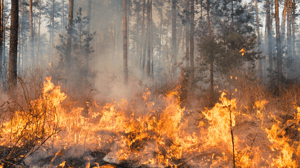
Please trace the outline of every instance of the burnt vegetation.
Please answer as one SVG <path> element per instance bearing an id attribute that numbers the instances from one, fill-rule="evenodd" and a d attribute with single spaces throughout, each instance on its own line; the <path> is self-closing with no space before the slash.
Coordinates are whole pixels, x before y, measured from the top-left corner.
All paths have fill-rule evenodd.
<path id="1" fill-rule="evenodd" d="M 239 0 L 81 0 L 1 0 L 0 15 L 0 167 L 5 167 L 110 168 L 143 168 L 160 167 L 175 168 L 212 167 L 300 167 L 300 139 L 300 88 L 299 25 L 299 0 L 257 0 L 253 1 Z"/>

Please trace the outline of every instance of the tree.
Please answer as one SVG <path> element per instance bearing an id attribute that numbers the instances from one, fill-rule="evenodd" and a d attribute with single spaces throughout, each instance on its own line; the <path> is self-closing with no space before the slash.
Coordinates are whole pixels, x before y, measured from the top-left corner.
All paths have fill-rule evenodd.
<path id="1" fill-rule="evenodd" d="M 260 25 L 259 20 L 258 9 L 258 5 L 257 1 L 259 0 L 255 0 L 255 5 L 256 17 L 256 21 L 257 37 L 257 42 L 258 46 L 260 43 L 260 39 L 261 41 L 260 37 L 260 33 L 259 29 Z M 259 75 L 262 80 L 263 75 L 262 66 L 262 61 L 263 60 L 259 59 L 259 68 L 258 66 L 259 74 Z M 258 48 L 259 50 L 259 47 Z"/>
<path id="2" fill-rule="evenodd" d="M 277 61 L 278 77 L 278 83 L 279 89 L 281 88 L 280 83 L 280 82 L 282 78 L 282 68 L 281 51 L 280 37 L 279 22 L 279 7 L 278 0 L 275 0 L 275 11 L 276 27 L 276 40 L 277 56 Z"/>
<path id="3" fill-rule="evenodd" d="M 186 26 L 185 24 L 186 28 L 186 67 L 189 67 L 190 63 L 189 60 L 190 62 L 190 56 L 189 51 L 190 53 L 189 49 L 190 51 L 189 43 L 190 39 L 189 41 L 189 33 L 190 35 L 189 30 L 190 28 L 189 19 L 190 21 L 189 16 L 190 11 L 189 8 L 190 4 L 190 0 L 187 0 L 186 3 Z"/>
<path id="4" fill-rule="evenodd" d="M 195 30 L 194 26 L 195 28 L 194 19 L 195 12 L 194 9 L 194 0 L 191 0 L 191 14 L 190 21 L 191 25 L 190 23 L 191 28 L 190 31 L 190 65 L 193 70 L 194 67 L 194 28 Z M 191 77 L 193 80 L 194 75 L 192 72 Z"/>
<path id="5" fill-rule="evenodd" d="M 89 34 L 90 34 L 91 28 L 91 10 L 92 12 L 91 5 L 91 0 L 88 0 L 88 15 L 87 16 L 89 20 L 87 29 L 88 33 Z M 89 53 L 86 57 L 86 66 L 89 67 L 89 61 L 90 57 L 89 59 Z M 89 48 L 90 47 L 90 43 L 88 41 L 87 45 L 89 45 L 87 47 Z"/>
<path id="6" fill-rule="evenodd" d="M 19 4 L 18 0 L 11 0 L 11 19 L 10 36 L 10 40 L 9 59 L 9 81 L 10 91 L 13 91 L 15 88 L 17 84 L 17 66 L 18 40 L 18 36 L 19 18 Z"/>
<path id="7" fill-rule="evenodd" d="M 150 1 L 152 0 L 148 0 L 147 3 L 147 45 L 148 43 L 147 52 L 147 64 L 146 68 L 147 78 L 151 77 L 150 76 L 150 53 L 151 55 L 150 50 L 150 45 L 151 47 L 150 40 L 150 24 L 151 26 L 150 20 L 151 16 L 150 18 L 150 9 L 151 11 L 150 3 L 151 5 Z"/>
<path id="8" fill-rule="evenodd" d="M 270 8 L 270 4 L 269 0 L 266 0 L 266 25 L 268 34 L 267 39 L 268 43 L 267 52 L 269 60 L 269 67 L 271 72 L 273 70 L 273 66 L 272 49 L 272 36 L 271 32 L 272 30 L 271 19 Z"/>
<path id="9" fill-rule="evenodd" d="M 30 51 L 31 55 L 31 59 L 32 65 L 33 67 L 35 66 L 35 62 L 34 47 L 34 37 L 33 22 L 33 9 L 32 11 L 33 5 L 32 0 L 28 1 L 30 2 L 29 5 L 30 24 L 30 39 L 31 53 Z"/>
<path id="10" fill-rule="evenodd" d="M 3 14 L 4 8 L 4 0 L 1 0 L 0 16 L 0 80 L 2 77 L 2 67 L 3 53 L 2 55 L 3 51 L 3 32 L 4 34 L 3 27 L 4 27 L 3 23 L 4 13 Z"/>
<path id="11" fill-rule="evenodd" d="M 128 50 L 127 41 L 128 43 L 127 36 L 127 0 L 123 0 L 123 53 L 124 69 L 124 82 L 127 86 L 128 82 L 128 62 L 127 58 L 128 54 Z"/>
<path id="12" fill-rule="evenodd" d="M 213 66 L 214 62 L 214 54 L 212 53 L 209 53 L 209 57 L 210 67 L 210 99 L 211 105 L 213 105 L 214 95 L 214 70 Z M 211 1 L 207 0 L 207 18 L 209 33 L 209 42 L 213 42 L 211 26 L 210 21 L 210 2 Z M 210 51 L 212 52 L 214 50 Z"/>
<path id="13" fill-rule="evenodd" d="M 41 23 L 41 10 L 42 6 L 41 8 L 42 4 L 42 2 L 43 1 L 39 0 L 39 17 L 38 26 L 38 30 L 37 45 L 37 66 L 39 63 L 38 58 L 39 58 L 40 50 L 40 37 Z M 42 59 L 41 57 L 40 60 L 43 60 Z M 41 62 L 42 65 L 42 61 L 39 62 Z"/>
<path id="14" fill-rule="evenodd" d="M 72 39 L 71 35 L 72 29 L 73 16 L 74 0 L 69 0 L 69 12 L 68 25 L 67 32 L 68 34 L 67 41 L 66 58 L 66 62 L 68 67 L 72 66 L 71 65 L 71 53 Z"/>
<path id="15" fill-rule="evenodd" d="M 177 57 L 176 54 L 177 53 L 176 46 L 176 12 L 177 14 L 176 10 L 177 0 L 172 0 L 172 52 L 171 50 L 172 56 L 172 74 L 173 72 L 172 77 L 175 72 L 175 64 L 177 60 L 176 57 Z"/>

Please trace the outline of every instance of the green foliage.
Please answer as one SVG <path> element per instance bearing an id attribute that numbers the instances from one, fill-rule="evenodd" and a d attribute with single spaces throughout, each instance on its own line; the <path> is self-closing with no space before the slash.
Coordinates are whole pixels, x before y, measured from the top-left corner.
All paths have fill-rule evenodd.
<path id="1" fill-rule="evenodd" d="M 67 39 L 68 35 L 67 33 L 59 35 L 60 39 L 60 45 L 56 46 L 57 51 L 59 51 L 60 55 L 60 60 L 58 66 L 55 71 L 59 71 L 53 74 L 53 79 L 69 78 L 75 79 L 76 81 L 78 77 L 83 83 L 77 82 L 81 87 L 82 83 L 88 84 L 89 79 L 93 79 L 95 77 L 95 73 L 89 67 L 89 63 L 92 59 L 91 55 L 94 51 L 94 48 L 90 45 L 95 36 L 96 32 L 91 33 L 87 30 L 89 22 L 88 18 L 82 16 L 81 8 L 80 7 L 75 18 L 72 23 L 72 28 L 70 29 L 66 26 L 67 31 L 71 32 L 72 43 L 71 50 L 72 48 L 71 61 L 71 65 L 70 69 L 72 73 L 72 78 L 67 70 L 66 56 L 67 46 Z"/>
<path id="2" fill-rule="evenodd" d="M 210 64 L 213 60 L 216 65 L 216 71 L 222 74 L 227 74 L 230 70 L 235 69 L 241 68 L 244 62 L 249 61 L 253 61 L 259 58 L 258 54 L 255 50 L 256 46 L 256 36 L 252 35 L 248 36 L 239 34 L 238 32 L 230 32 L 217 36 L 210 37 L 206 36 L 200 39 L 200 43 L 198 45 L 198 49 L 201 54 L 202 58 L 204 64 Z M 245 55 L 243 56 L 241 52 L 241 48 L 245 50 Z"/>

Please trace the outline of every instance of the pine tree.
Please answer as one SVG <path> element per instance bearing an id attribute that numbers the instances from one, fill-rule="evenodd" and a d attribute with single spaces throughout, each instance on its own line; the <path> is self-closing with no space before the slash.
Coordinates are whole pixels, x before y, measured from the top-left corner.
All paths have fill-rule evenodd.
<path id="1" fill-rule="evenodd" d="M 14 90 L 17 85 L 17 65 L 18 47 L 18 37 L 19 19 L 19 4 L 18 0 L 11 0 L 11 19 L 10 36 L 10 40 L 9 59 L 9 79 L 8 84 L 9 82 L 10 91 L 14 91 Z"/>
<path id="2" fill-rule="evenodd" d="M 128 43 L 127 34 L 127 0 L 123 0 L 123 53 L 124 69 L 124 83 L 127 84 L 128 84 L 128 62 L 127 58 L 128 54 L 128 46 L 126 45 L 128 45 L 127 41 Z"/>
<path id="3" fill-rule="evenodd" d="M 69 11 L 68 26 L 67 33 L 68 31 L 67 43 L 66 56 L 66 62 L 68 67 L 72 66 L 71 65 L 71 52 L 72 40 L 71 36 L 73 21 L 73 16 L 74 0 L 69 0 Z"/>
<path id="4" fill-rule="evenodd" d="M 278 0 L 275 0 L 275 11 L 276 27 L 276 40 L 277 56 L 277 62 L 278 78 L 278 84 L 280 90 L 281 88 L 282 71 L 282 67 L 281 52 L 280 36 L 279 23 L 279 7 Z"/>

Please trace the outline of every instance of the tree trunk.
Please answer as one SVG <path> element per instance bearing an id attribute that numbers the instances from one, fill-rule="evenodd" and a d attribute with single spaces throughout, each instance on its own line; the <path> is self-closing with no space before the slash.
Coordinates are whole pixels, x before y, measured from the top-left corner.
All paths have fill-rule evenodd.
<path id="1" fill-rule="evenodd" d="M 41 24 L 41 7 L 42 3 L 41 5 L 41 0 L 39 0 L 39 16 L 38 27 L 38 31 L 37 46 L 37 59 L 38 59 L 40 51 L 39 52 L 40 48 L 40 32 L 41 28 L 40 30 Z M 42 58 L 40 58 L 40 63 L 42 66 Z M 38 66 L 39 64 L 39 62 L 37 61 Z"/>
<path id="2" fill-rule="evenodd" d="M 271 28 L 272 25 L 271 24 L 270 7 L 270 5 L 269 0 L 267 0 L 266 3 L 266 18 L 267 16 L 266 21 L 267 23 L 266 24 L 268 35 L 267 37 L 268 41 L 267 39 L 268 43 L 267 52 L 269 60 L 269 67 L 272 72 L 273 68 L 273 61 L 272 54 L 271 50 L 272 52 L 271 31 L 272 31 Z"/>
<path id="3" fill-rule="evenodd" d="M 259 23 L 258 8 L 257 0 L 255 0 L 255 4 L 256 16 L 256 21 L 257 27 L 256 25 L 257 33 L 257 37 L 258 35 L 257 40 L 258 46 L 258 50 L 260 50 L 260 38 Z M 258 66 L 259 75 L 261 79 L 263 78 L 262 65 L 262 61 L 263 60 L 259 59 L 259 68 Z"/>
<path id="4" fill-rule="evenodd" d="M 284 43 L 285 37 L 285 28 L 286 20 L 287 8 L 289 1 L 290 0 L 285 0 L 284 10 L 283 11 L 282 18 L 281 33 L 281 39 Z M 282 46 L 283 48 L 284 46 L 282 42 Z"/>
<path id="5" fill-rule="evenodd" d="M 190 39 L 189 41 L 190 34 L 190 30 L 189 32 L 190 26 L 190 17 L 189 19 L 190 11 L 189 9 L 190 1 L 188 0 L 186 2 L 186 67 L 189 67 L 190 63 L 189 60 L 190 62 L 190 56 L 189 52 L 190 48 L 189 45 Z"/>
<path id="6" fill-rule="evenodd" d="M 163 32 L 163 1 L 161 0 L 160 3 L 161 3 L 160 12 L 160 31 L 159 35 L 160 37 L 160 44 L 159 42 L 160 48 L 160 53 L 161 55 L 163 51 L 162 42 L 162 38 L 163 34 L 162 36 Z"/>
<path id="7" fill-rule="evenodd" d="M 92 17 L 91 13 L 92 9 L 90 8 L 92 7 L 91 4 L 91 0 L 88 0 L 88 9 L 87 13 L 88 12 L 87 16 L 89 20 L 87 30 L 88 28 L 88 34 L 90 34 L 91 30 L 91 15 Z M 89 66 L 90 56 L 89 58 L 89 53 L 86 53 L 86 70 L 88 70 Z M 90 46 L 90 44 L 88 41 L 87 48 L 88 50 Z"/>
<path id="8" fill-rule="evenodd" d="M 52 23 L 51 28 L 51 46 L 50 44 L 51 50 L 51 59 L 53 62 L 53 55 L 54 41 L 54 19 L 55 5 L 55 0 L 53 0 L 52 8 L 52 12 L 51 23 Z"/>
<path id="9" fill-rule="evenodd" d="M 29 3 L 29 9 L 30 21 L 29 19 L 30 25 L 30 39 L 31 53 L 30 51 L 31 55 L 31 58 L 32 66 L 35 67 L 35 63 L 34 48 L 34 37 L 33 22 L 33 15 L 32 4 L 32 0 L 30 0 Z"/>
<path id="10" fill-rule="evenodd" d="M 143 69 L 143 56 L 144 44 L 143 46 L 144 42 L 144 33 L 145 29 L 144 25 L 145 17 L 145 0 L 143 0 L 142 19 L 142 30 L 140 38 L 141 46 L 139 50 L 141 51 L 139 51 L 140 61 L 140 68 Z"/>
<path id="11" fill-rule="evenodd" d="M 292 36 L 291 38 L 292 32 L 292 21 L 293 17 L 292 15 L 293 11 L 292 6 L 293 6 L 293 2 L 294 1 L 290 0 L 288 11 L 288 27 L 287 25 L 288 40 L 287 38 L 288 42 L 287 48 L 288 50 L 288 56 L 291 57 L 292 55 Z"/>
<path id="12" fill-rule="evenodd" d="M 150 50 L 151 54 L 151 78 L 153 81 L 154 77 L 154 68 L 153 53 L 153 18 L 152 11 L 153 13 L 152 9 L 153 5 L 153 0 L 151 0 L 150 9 L 150 34 L 151 32 L 150 38 L 150 42 L 151 52 Z"/>
<path id="13" fill-rule="evenodd" d="M 214 55 L 212 54 L 211 53 L 210 69 L 210 103 L 211 107 L 213 105 L 214 97 L 214 71 L 213 67 L 214 61 Z M 212 39 L 212 34 L 211 29 L 210 18 L 209 14 L 210 6 L 210 2 L 211 1 L 207 0 L 207 19 L 208 23 L 209 35 L 211 41 Z"/>
<path id="14" fill-rule="evenodd" d="M 195 30 L 194 26 L 195 28 L 194 23 L 194 17 L 195 13 L 194 8 L 194 0 L 191 0 L 191 22 L 190 37 L 190 65 L 193 71 L 194 67 L 194 28 Z M 191 78 L 193 78 L 194 74 L 193 72 L 191 75 Z"/>
<path id="15" fill-rule="evenodd" d="M 71 53 L 72 39 L 71 35 L 73 23 L 73 12 L 74 4 L 74 0 L 69 0 L 69 12 L 68 25 L 67 34 L 68 32 L 67 40 L 66 57 L 66 63 L 68 68 L 70 68 L 71 64 Z"/>
<path id="16" fill-rule="evenodd" d="M 176 10 L 176 6 L 177 0 L 172 0 L 172 53 L 171 51 L 172 55 L 172 77 L 174 76 L 175 72 L 176 54 L 177 53 L 176 46 L 176 12 L 177 14 Z"/>
<path id="17" fill-rule="evenodd" d="M 9 90 L 13 92 L 17 85 L 17 69 L 18 43 L 18 35 L 19 17 L 19 5 L 18 0 L 11 0 L 11 19 L 10 36 L 10 40 L 9 59 L 9 81 L 8 81 L 10 89 L 9 87 Z"/>
<path id="18" fill-rule="evenodd" d="M 146 45 L 145 30 L 145 10 L 146 2 L 147 1 L 143 0 L 143 14 L 142 29 L 142 71 L 144 76 L 145 70 L 146 50 Z"/>
<path id="19" fill-rule="evenodd" d="M 4 33 L 3 29 L 4 25 L 3 24 L 4 12 L 3 14 L 4 8 L 4 0 L 1 0 L 0 16 L 0 81 L 2 78 L 2 64 L 3 56 L 2 58 L 3 54 L 2 54 L 3 52 L 3 31 Z"/>
<path id="20" fill-rule="evenodd" d="M 291 36 L 291 24 L 290 20 L 291 22 L 290 11 L 290 4 L 291 0 L 289 0 L 287 6 L 287 55 L 290 59 L 291 54 L 290 49 L 290 45 L 291 43 L 290 44 Z"/>
<path id="21" fill-rule="evenodd" d="M 148 0 L 147 5 L 147 42 L 148 46 L 147 51 L 147 63 L 146 70 L 147 78 L 151 77 L 150 76 L 150 60 L 151 54 L 150 56 L 151 52 L 150 54 L 151 47 L 150 40 L 150 24 L 151 26 L 150 19 L 150 8 L 151 10 L 150 4 L 150 0 Z"/>
<path id="22" fill-rule="evenodd" d="M 128 42 L 127 35 L 127 0 L 123 0 L 123 53 L 124 69 L 124 82 L 127 86 L 128 82 L 128 62 L 127 57 L 128 53 L 127 49 L 128 51 L 127 42 Z"/>
<path id="23" fill-rule="evenodd" d="M 280 37 L 280 33 L 279 26 L 280 28 L 279 21 L 279 7 L 278 0 L 275 0 L 275 11 L 276 27 L 276 40 L 277 56 L 277 61 L 278 77 L 278 84 L 279 90 L 281 90 L 281 86 L 282 72 L 281 54 L 281 50 Z"/>
<path id="24" fill-rule="evenodd" d="M 295 0 L 293 0 L 292 7 L 292 46 L 291 44 L 292 50 L 292 54 L 295 55 L 296 55 L 295 50 L 295 37 L 296 39 L 295 34 L 295 15 L 296 15 L 295 11 L 296 7 L 296 3 Z"/>

